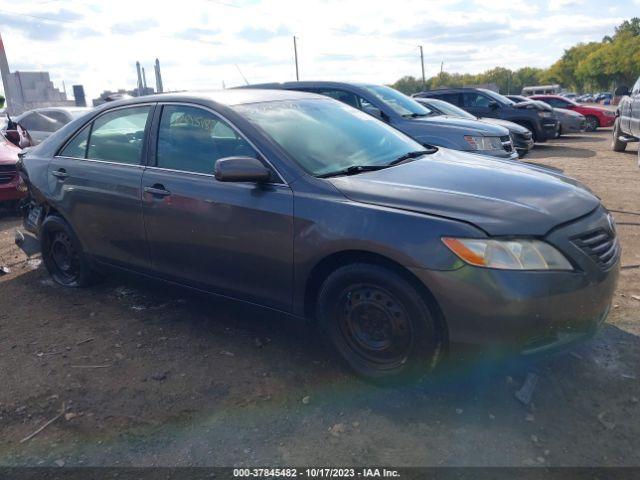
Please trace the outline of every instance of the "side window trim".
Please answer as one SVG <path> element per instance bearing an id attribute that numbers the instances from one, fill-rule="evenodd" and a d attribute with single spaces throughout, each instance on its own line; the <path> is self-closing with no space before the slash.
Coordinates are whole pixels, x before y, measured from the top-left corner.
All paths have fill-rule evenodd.
<path id="1" fill-rule="evenodd" d="M 101 112 L 86 123 L 82 125 L 71 135 L 68 138 L 56 152 L 53 157 L 58 157 L 102 163 L 110 163 L 135 167 L 142 167 L 146 165 L 147 149 L 147 145 L 151 125 L 151 121 L 154 116 L 157 109 L 157 102 L 147 102 L 145 103 L 138 103 L 121 106 L 106 110 Z M 150 111 L 145 126 L 145 130 L 142 150 L 140 160 L 138 164 L 134 164 L 111 161 L 107 160 L 88 159 L 88 151 L 95 121 L 105 114 L 120 110 L 131 108 L 141 107 L 143 106 L 150 106 Z M 83 131 L 85 127 L 89 127 L 89 133 L 83 158 L 65 156 L 61 154 L 71 142 Z"/>
<path id="2" fill-rule="evenodd" d="M 148 161 L 146 166 L 153 169 L 178 172 L 186 174 L 215 177 L 215 174 L 198 173 L 185 170 L 177 170 L 158 167 L 157 162 L 157 146 L 159 138 L 159 131 L 162 113 L 165 106 L 184 106 L 201 109 L 212 114 L 227 124 L 238 136 L 244 140 L 255 150 L 259 157 L 259 160 L 266 164 L 272 171 L 276 177 L 273 181 L 269 182 L 270 185 L 288 185 L 284 178 L 273 164 L 255 144 L 248 138 L 243 133 L 237 126 L 222 114 L 204 105 L 186 102 L 163 102 L 157 104 L 154 112 L 152 126 L 151 125 L 152 133 L 149 137 Z"/>

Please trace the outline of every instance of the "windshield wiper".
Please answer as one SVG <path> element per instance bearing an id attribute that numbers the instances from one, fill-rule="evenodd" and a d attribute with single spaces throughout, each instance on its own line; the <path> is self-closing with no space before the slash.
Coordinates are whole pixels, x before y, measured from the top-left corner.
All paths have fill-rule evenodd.
<path id="1" fill-rule="evenodd" d="M 354 175 L 365 172 L 369 171 L 373 171 L 383 169 L 388 167 L 390 165 L 355 165 L 344 169 L 319 175 L 318 174 L 318 178 L 326 178 L 336 176 L 350 175 Z"/>
<path id="2" fill-rule="evenodd" d="M 408 118 L 412 118 L 425 117 L 429 115 L 430 114 L 422 113 L 412 113 L 408 114 L 402 115 L 403 117 Z"/>
<path id="3" fill-rule="evenodd" d="M 387 166 L 391 166 L 399 164 L 408 161 L 408 160 L 417 158 L 424 155 L 431 154 L 437 151 L 437 149 L 433 147 L 426 149 L 417 151 L 409 152 L 405 154 L 400 156 L 386 165 Z"/>
<path id="4" fill-rule="evenodd" d="M 316 176 L 319 178 L 325 178 L 337 176 L 355 175 L 360 173 L 384 169 L 424 155 L 433 153 L 437 151 L 436 147 L 431 147 L 424 150 L 409 152 L 400 156 L 387 164 L 379 165 L 354 165 L 341 170 L 336 171 L 323 174 Z"/>

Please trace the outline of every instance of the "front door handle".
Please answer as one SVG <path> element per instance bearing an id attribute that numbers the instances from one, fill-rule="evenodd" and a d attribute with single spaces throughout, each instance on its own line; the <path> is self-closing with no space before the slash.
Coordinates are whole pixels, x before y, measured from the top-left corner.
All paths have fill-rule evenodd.
<path id="1" fill-rule="evenodd" d="M 159 184 L 155 184 L 151 186 L 144 187 L 145 192 L 157 197 L 165 197 L 171 195 L 170 191 L 165 189 L 163 185 Z"/>
<path id="2" fill-rule="evenodd" d="M 62 181 L 66 179 L 69 175 L 66 171 L 65 169 L 61 168 L 57 170 L 52 172 L 51 171 L 51 175 L 57 178 Z"/>

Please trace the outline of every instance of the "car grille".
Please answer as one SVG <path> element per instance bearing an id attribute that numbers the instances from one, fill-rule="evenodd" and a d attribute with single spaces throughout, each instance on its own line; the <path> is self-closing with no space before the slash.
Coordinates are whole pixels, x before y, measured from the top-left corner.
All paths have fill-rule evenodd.
<path id="1" fill-rule="evenodd" d="M 615 236 L 603 229 L 596 230 L 579 236 L 574 238 L 573 242 L 580 248 L 605 270 L 611 268 L 615 263 L 619 254 L 620 249 L 618 240 Z"/>
<path id="2" fill-rule="evenodd" d="M 15 165 L 0 165 L 0 184 L 5 184 L 11 182 L 14 178 L 17 172 L 16 171 Z"/>
<path id="3" fill-rule="evenodd" d="M 504 150 L 508 152 L 512 152 L 513 150 L 513 143 L 510 136 L 501 136 L 500 139 Z"/>

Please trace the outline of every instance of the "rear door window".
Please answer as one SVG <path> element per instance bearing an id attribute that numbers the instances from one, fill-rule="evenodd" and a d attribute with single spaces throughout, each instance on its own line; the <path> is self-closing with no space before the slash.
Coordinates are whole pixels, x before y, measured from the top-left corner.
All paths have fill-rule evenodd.
<path id="1" fill-rule="evenodd" d="M 139 165 L 141 161 L 146 126 L 151 108 L 150 106 L 139 106 L 111 111 L 99 117 L 94 121 L 88 148 L 87 159 L 101 160 L 134 165 Z"/>
<path id="2" fill-rule="evenodd" d="M 66 125 L 70 120 L 68 116 L 63 112 L 59 111 L 47 111 L 43 113 L 48 117 L 53 119 L 60 123 L 62 125 Z"/>
<path id="3" fill-rule="evenodd" d="M 438 98 L 454 105 L 458 105 L 460 104 L 459 99 L 459 94 L 457 93 L 448 93 L 446 94 L 438 95 L 437 99 Z"/>
<path id="4" fill-rule="evenodd" d="M 342 102 L 355 108 L 360 108 L 358 97 L 354 94 L 350 92 L 342 90 L 336 89 L 322 89 L 317 91 L 318 93 L 333 98 Z"/>
<path id="5" fill-rule="evenodd" d="M 465 92 L 462 94 L 463 100 L 463 106 L 471 108 L 488 108 L 491 101 L 489 97 L 476 92 Z"/>
<path id="6" fill-rule="evenodd" d="M 569 106 L 568 102 L 555 98 L 543 98 L 542 100 L 549 104 L 550 105 L 555 108 L 565 108 Z"/>
<path id="7" fill-rule="evenodd" d="M 87 145 L 89 137 L 90 129 L 91 125 L 90 124 L 86 126 L 70 141 L 67 144 L 60 153 L 61 156 L 84 159 L 86 157 Z"/>

